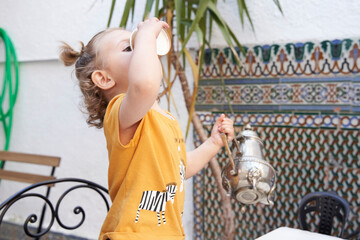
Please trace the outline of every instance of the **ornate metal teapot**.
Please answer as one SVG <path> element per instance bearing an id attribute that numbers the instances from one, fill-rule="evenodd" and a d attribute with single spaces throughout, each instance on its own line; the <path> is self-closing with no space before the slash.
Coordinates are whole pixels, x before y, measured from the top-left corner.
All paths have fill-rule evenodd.
<path id="1" fill-rule="evenodd" d="M 263 142 L 253 130 L 251 126 L 247 125 L 244 129 L 233 141 L 235 148 L 232 155 L 226 139 L 226 135 L 222 133 L 222 139 L 224 143 L 230 162 L 226 164 L 222 171 L 222 185 L 229 195 L 241 203 L 246 204 L 254 204 L 259 202 L 268 205 L 273 205 L 274 196 L 274 192 L 276 185 L 276 173 L 273 167 L 268 162 L 264 160 L 263 149 Z M 235 154 L 235 159 L 231 156 Z"/>

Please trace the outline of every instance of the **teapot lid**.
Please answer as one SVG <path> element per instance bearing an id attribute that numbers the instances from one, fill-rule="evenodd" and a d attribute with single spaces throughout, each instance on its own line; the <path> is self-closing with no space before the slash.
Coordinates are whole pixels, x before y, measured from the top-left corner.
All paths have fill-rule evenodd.
<path id="1" fill-rule="evenodd" d="M 241 133 L 242 136 L 247 137 L 252 137 L 256 138 L 260 139 L 259 138 L 256 132 L 254 130 L 253 132 L 253 127 L 249 124 L 247 124 L 244 128 L 244 129 Z"/>

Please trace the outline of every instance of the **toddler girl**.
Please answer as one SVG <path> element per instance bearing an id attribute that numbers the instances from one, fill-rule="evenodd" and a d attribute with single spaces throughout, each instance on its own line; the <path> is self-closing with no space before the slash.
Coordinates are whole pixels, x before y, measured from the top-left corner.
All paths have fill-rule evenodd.
<path id="1" fill-rule="evenodd" d="M 109 157 L 108 184 L 112 205 L 102 227 L 99 239 L 157 239 L 185 239 L 181 218 L 183 213 L 184 199 L 184 180 L 199 172 L 217 153 L 223 145 L 220 134 L 226 133 L 230 142 L 234 137 L 233 121 L 222 114 L 214 125 L 210 138 L 193 151 L 186 152 L 184 140 L 178 122 L 170 113 L 160 108 L 157 102 L 162 76 L 161 64 L 156 52 L 156 39 L 162 28 L 170 27 L 164 22 L 154 18 L 138 23 L 138 30 L 133 52 L 129 44 L 130 32 L 119 29 L 108 29 L 97 34 L 78 52 L 65 43 L 62 47 L 60 58 L 67 67 L 75 63 L 75 71 L 88 113 L 87 124 L 104 129 Z"/>

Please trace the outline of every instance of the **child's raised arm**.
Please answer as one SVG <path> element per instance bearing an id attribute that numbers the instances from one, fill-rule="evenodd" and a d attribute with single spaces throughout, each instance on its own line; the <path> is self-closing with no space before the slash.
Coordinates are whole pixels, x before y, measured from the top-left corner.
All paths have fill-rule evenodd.
<path id="1" fill-rule="evenodd" d="M 132 54 L 128 71 L 128 88 L 124 99 L 119 111 L 120 131 L 126 131 L 135 132 L 138 122 L 145 116 L 156 100 L 159 92 L 162 76 L 161 64 L 156 51 L 156 40 L 162 28 L 168 28 L 169 26 L 166 22 L 160 21 L 157 18 L 153 18 L 139 24 L 134 46 L 134 50 Z"/>

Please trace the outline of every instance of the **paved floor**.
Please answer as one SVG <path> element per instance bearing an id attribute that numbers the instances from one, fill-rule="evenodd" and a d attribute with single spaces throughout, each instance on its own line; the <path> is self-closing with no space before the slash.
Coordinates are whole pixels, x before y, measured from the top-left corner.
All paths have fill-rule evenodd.
<path id="1" fill-rule="evenodd" d="M 0 240 L 23 240 L 32 239 L 34 238 L 27 237 L 24 232 L 23 227 L 22 225 L 19 225 L 11 223 L 3 222 L 0 227 Z M 40 239 L 43 240 L 88 240 L 90 239 L 75 236 L 73 235 L 66 235 L 61 233 L 55 232 L 49 232 Z M 33 227 L 29 229 L 33 230 Z M 34 231 L 35 233 L 35 228 Z"/>

